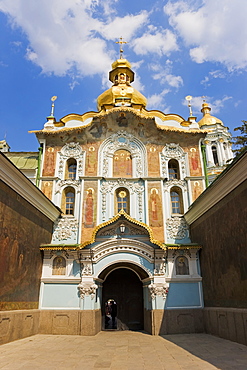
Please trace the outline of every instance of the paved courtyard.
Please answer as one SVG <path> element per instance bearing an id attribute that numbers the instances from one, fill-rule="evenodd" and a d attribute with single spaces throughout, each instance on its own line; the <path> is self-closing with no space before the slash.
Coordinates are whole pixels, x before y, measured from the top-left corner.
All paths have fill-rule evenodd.
<path id="1" fill-rule="evenodd" d="M 172 370 L 183 369 L 191 370 L 222 369 L 247 369 L 247 350 L 246 346 L 205 334 L 193 334 L 158 336 L 152 336 L 142 332 L 120 331 L 122 332 L 101 332 L 94 337 L 45 335 L 36 335 L 0 346 L 0 369 L 7 369 L 11 370 L 20 369 L 30 370 L 37 369 L 60 369 L 94 369 L 137 370 L 168 369 Z"/>

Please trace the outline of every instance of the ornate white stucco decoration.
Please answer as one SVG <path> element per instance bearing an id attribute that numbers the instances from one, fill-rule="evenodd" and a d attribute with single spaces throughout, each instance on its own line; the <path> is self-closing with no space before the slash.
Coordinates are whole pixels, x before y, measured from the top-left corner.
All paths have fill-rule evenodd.
<path id="1" fill-rule="evenodd" d="M 130 194 L 136 193 L 138 197 L 138 204 L 139 220 L 142 221 L 143 216 L 143 209 L 142 194 L 144 191 L 144 186 L 138 183 L 124 179 L 118 179 L 115 181 L 111 181 L 103 182 L 101 185 L 100 191 L 102 194 L 102 220 L 105 221 L 106 219 L 106 195 L 109 193 L 113 194 L 113 191 L 119 187 L 126 187 L 130 192 Z"/>
<path id="2" fill-rule="evenodd" d="M 151 283 L 148 287 L 150 292 L 151 298 L 154 300 L 156 296 L 160 296 L 164 298 L 162 299 L 166 299 L 166 297 L 168 293 L 169 288 L 168 288 L 167 284 L 160 284 L 162 283 L 157 284 Z"/>
<path id="3" fill-rule="evenodd" d="M 92 274 L 92 264 L 90 261 L 89 263 L 83 262 L 82 265 L 82 276 L 91 276 Z"/>
<path id="4" fill-rule="evenodd" d="M 98 287 L 96 284 L 94 284 L 90 285 L 82 282 L 78 285 L 79 295 L 80 293 L 80 298 L 83 299 L 87 296 L 91 295 L 91 299 L 93 299 L 95 297 L 96 291 Z"/>
<path id="5" fill-rule="evenodd" d="M 124 149 L 130 152 L 133 160 L 133 177 L 141 178 L 145 176 L 147 171 L 146 166 L 146 150 L 143 144 L 136 138 L 132 135 L 122 130 L 117 133 L 110 136 L 102 145 L 100 152 L 102 158 L 102 162 L 100 162 L 100 173 L 104 177 L 110 177 L 113 175 L 109 172 L 109 168 L 111 168 L 110 163 L 112 161 L 114 154 L 117 150 Z"/>
<path id="6" fill-rule="evenodd" d="M 187 223 L 183 217 L 180 217 L 177 216 L 167 219 L 166 224 L 167 234 L 169 238 L 174 239 L 183 239 L 187 237 L 188 235 L 189 228 Z"/>
<path id="7" fill-rule="evenodd" d="M 58 154 L 59 158 L 58 165 L 58 177 L 61 178 L 63 177 L 63 172 L 65 167 L 65 163 L 69 158 L 73 158 L 76 159 L 77 163 L 77 172 L 78 176 L 83 176 L 83 170 L 84 154 L 85 154 L 81 147 L 79 143 L 72 142 L 64 145 L 64 146 Z"/>
<path id="8" fill-rule="evenodd" d="M 81 186 L 80 188 L 81 182 L 79 180 L 67 179 L 65 180 L 58 180 L 56 183 L 56 188 L 55 193 L 61 193 L 63 187 L 71 186 L 75 188 L 77 193 L 80 193 L 81 191 Z"/>
<path id="9" fill-rule="evenodd" d="M 73 234 L 76 235 L 78 228 L 78 220 L 74 218 L 60 218 L 56 224 L 55 222 L 53 236 L 53 241 L 58 240 L 66 240 L 70 238 Z"/>
<path id="10" fill-rule="evenodd" d="M 187 191 L 187 184 L 185 180 L 181 180 L 173 179 L 172 180 L 168 180 L 164 185 L 164 191 L 168 192 L 169 191 L 171 187 L 176 186 L 178 186 L 182 188 L 186 191 Z"/>
<path id="11" fill-rule="evenodd" d="M 190 258 L 191 258 L 191 251 L 188 249 L 184 249 L 186 250 L 174 250 L 172 253 L 172 257 L 174 260 L 177 256 L 181 256 L 186 255 Z M 196 259 L 198 259 L 197 257 L 196 255 Z"/>
<path id="12" fill-rule="evenodd" d="M 164 262 L 155 262 L 155 265 L 154 274 L 160 276 L 160 275 L 164 275 L 166 271 L 166 263 Z"/>
<path id="13" fill-rule="evenodd" d="M 185 160 L 186 155 L 182 148 L 178 144 L 172 143 L 168 143 L 164 148 L 161 154 L 160 153 L 161 163 L 161 167 L 162 177 L 167 178 L 169 178 L 168 169 L 168 161 L 171 159 L 175 159 L 179 162 L 179 166 L 181 171 L 182 178 L 186 177 L 186 158 Z"/>

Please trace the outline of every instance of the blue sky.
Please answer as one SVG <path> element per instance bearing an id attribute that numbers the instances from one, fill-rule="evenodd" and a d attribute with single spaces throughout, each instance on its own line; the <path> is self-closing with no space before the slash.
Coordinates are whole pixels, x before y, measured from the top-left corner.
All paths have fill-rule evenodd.
<path id="1" fill-rule="evenodd" d="M 247 51 L 247 0 L 214 0 L 158 1 L 102 0 L 0 0 L 0 68 L 1 88 L 0 111 L 0 140 L 5 137 L 12 151 L 37 151 L 38 143 L 34 134 L 28 134 L 29 130 L 42 129 L 51 108 L 51 97 L 56 95 L 55 116 L 57 120 L 70 113 L 82 114 L 89 110 L 96 110 L 96 97 L 109 87 L 108 75 L 112 62 L 119 56 L 119 47 L 115 43 L 121 35 L 128 44 L 124 46 L 124 56 L 129 60 L 136 75 L 133 86 L 142 92 L 148 99 L 147 109 L 157 109 L 169 113 L 175 113 L 187 118 L 189 111 L 184 98 L 188 95 L 193 96 L 192 105 L 193 112 L 200 120 L 201 116 L 200 109 L 203 95 L 212 108 L 212 114 L 220 118 L 233 134 L 234 128 L 247 119 L 246 109 Z"/>

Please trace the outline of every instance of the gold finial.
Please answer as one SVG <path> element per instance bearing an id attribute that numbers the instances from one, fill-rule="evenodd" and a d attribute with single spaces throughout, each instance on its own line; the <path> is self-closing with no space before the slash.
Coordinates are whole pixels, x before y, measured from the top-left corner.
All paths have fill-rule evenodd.
<path id="1" fill-rule="evenodd" d="M 53 96 L 51 99 L 52 103 L 51 111 L 51 115 L 49 116 L 53 117 L 54 115 L 54 105 L 55 107 L 54 102 L 57 98 L 57 96 Z"/>
<path id="2" fill-rule="evenodd" d="M 192 96 L 188 95 L 190 96 L 186 96 L 185 98 L 188 102 L 188 104 L 190 115 L 192 118 L 193 114 L 192 110 L 191 105 Z"/>
<path id="3" fill-rule="evenodd" d="M 121 40 L 115 43 L 120 44 L 120 59 L 122 59 L 123 50 L 122 45 L 128 43 L 122 40 L 124 39 L 121 37 L 118 39 Z"/>

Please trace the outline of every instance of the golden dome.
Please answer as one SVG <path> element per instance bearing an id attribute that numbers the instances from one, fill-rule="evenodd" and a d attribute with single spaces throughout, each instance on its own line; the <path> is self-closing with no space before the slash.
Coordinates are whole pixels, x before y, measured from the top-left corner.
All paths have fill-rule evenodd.
<path id="1" fill-rule="evenodd" d="M 134 79 L 134 73 L 131 69 L 131 64 L 125 59 L 120 58 L 112 64 L 112 71 L 109 72 L 109 78 L 113 85 L 112 87 L 104 92 L 98 97 L 97 102 L 98 109 L 99 111 L 105 108 L 109 108 L 123 106 L 129 106 L 139 108 L 146 107 L 147 103 L 147 99 L 140 92 L 133 88 L 130 84 Z"/>
<path id="2" fill-rule="evenodd" d="M 202 106 L 201 112 L 203 113 L 203 117 L 198 123 L 199 127 L 205 126 L 206 125 L 210 125 L 219 124 L 224 125 L 222 121 L 218 118 L 210 114 L 211 109 L 208 105 L 207 103 L 203 103 Z"/>

